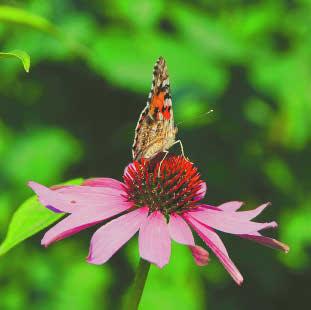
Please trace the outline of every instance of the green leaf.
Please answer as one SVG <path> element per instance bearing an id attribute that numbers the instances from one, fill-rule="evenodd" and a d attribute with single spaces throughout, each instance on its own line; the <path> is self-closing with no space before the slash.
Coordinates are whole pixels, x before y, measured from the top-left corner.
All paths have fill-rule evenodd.
<path id="1" fill-rule="evenodd" d="M 12 50 L 14 51 L 6 52 L 0 52 L 0 59 L 3 58 L 18 58 L 21 60 L 25 70 L 28 74 L 30 67 L 30 57 L 25 51 L 19 50 Z"/>
<path id="2" fill-rule="evenodd" d="M 77 42 L 70 37 L 70 35 L 64 35 L 62 28 L 60 29 L 55 25 L 45 18 L 23 9 L 9 6 L 0 5 L 0 25 L 2 21 L 3 22 L 10 23 L 22 26 L 26 26 L 31 28 L 48 34 L 59 41 L 67 48 L 73 53 L 80 56 L 84 58 L 88 56 L 89 51 L 87 47 Z M 44 45 L 45 47 L 46 53 L 49 53 L 49 47 L 45 46 L 39 39 L 40 47 Z M 23 31 L 23 35 L 19 38 L 23 40 L 25 33 L 27 37 L 27 32 Z M 40 48 L 40 54 L 45 53 Z M 31 41 L 30 44 L 34 44 Z M 33 37 L 30 35 L 31 39 Z M 43 43 L 46 39 L 45 37 Z M 47 42 L 51 42 L 47 40 Z"/>
<path id="3" fill-rule="evenodd" d="M 32 13 L 26 11 L 20 8 L 2 5 L 0 5 L 0 21 L 4 22 L 8 22 L 18 24 L 24 26 L 28 26 L 35 29 L 52 34 L 53 35 L 58 35 L 58 31 L 56 27 L 50 22 L 46 19 L 42 17 Z"/>
<path id="4" fill-rule="evenodd" d="M 55 213 L 44 207 L 38 202 L 37 196 L 33 196 L 25 201 L 17 210 L 14 214 L 12 219 L 5 239 L 0 247 L 0 255 L 2 255 L 9 251 L 13 247 L 42 230 L 56 221 L 65 215 L 64 213 Z M 77 185 L 81 184 L 83 180 L 82 178 L 77 178 L 64 183 L 63 184 Z"/>

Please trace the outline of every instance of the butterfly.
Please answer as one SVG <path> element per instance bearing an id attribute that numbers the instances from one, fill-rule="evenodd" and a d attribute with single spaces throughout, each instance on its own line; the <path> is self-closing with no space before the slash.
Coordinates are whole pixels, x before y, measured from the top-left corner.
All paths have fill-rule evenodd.
<path id="1" fill-rule="evenodd" d="M 143 158 L 148 159 L 153 158 L 160 153 L 164 152 L 166 157 L 169 148 L 178 143 L 180 144 L 182 153 L 184 156 L 183 147 L 180 140 L 176 141 L 177 127 L 174 122 L 172 102 L 169 79 L 166 62 L 163 57 L 160 57 L 154 66 L 152 83 L 146 106 L 141 113 L 135 130 L 134 142 L 132 148 L 133 160 L 139 160 Z"/>

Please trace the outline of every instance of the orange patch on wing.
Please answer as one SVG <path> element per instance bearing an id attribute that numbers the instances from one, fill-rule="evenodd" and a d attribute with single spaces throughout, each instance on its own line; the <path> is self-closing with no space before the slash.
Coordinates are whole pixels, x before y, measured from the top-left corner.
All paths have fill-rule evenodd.
<path id="1" fill-rule="evenodd" d="M 168 107 L 164 108 L 165 94 L 164 92 L 160 92 L 159 95 L 155 95 L 153 96 L 151 101 L 150 108 L 151 115 L 153 115 L 155 111 L 156 107 L 158 112 L 158 113 L 162 113 L 163 117 L 167 120 L 169 120 L 171 116 L 170 112 L 168 109 Z"/>
<path id="2" fill-rule="evenodd" d="M 150 105 L 150 111 L 152 116 L 155 112 L 156 109 L 158 112 L 162 112 L 162 110 L 164 106 L 164 92 L 160 92 L 159 95 L 154 95 L 152 98 Z"/>
<path id="3" fill-rule="evenodd" d="M 165 96 L 164 92 L 162 92 L 158 95 L 153 96 L 151 104 L 151 106 L 158 107 L 159 110 L 161 111 L 164 104 L 164 94 Z"/>
<path id="4" fill-rule="evenodd" d="M 164 118 L 167 120 L 171 119 L 170 118 L 170 113 L 167 108 L 166 108 L 163 114 Z"/>

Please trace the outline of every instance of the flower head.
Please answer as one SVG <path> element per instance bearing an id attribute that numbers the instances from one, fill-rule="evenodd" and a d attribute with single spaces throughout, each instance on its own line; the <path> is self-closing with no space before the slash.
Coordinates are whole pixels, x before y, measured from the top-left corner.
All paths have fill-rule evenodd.
<path id="1" fill-rule="evenodd" d="M 260 235 L 261 231 L 270 228 L 274 228 L 278 225 L 274 222 L 260 223 L 251 221 L 264 210 L 269 204 L 264 204 L 251 211 L 237 211 L 243 203 L 235 201 L 225 203 L 217 207 L 204 204 L 200 202 L 205 195 L 206 186 L 193 164 L 181 156 L 170 156 L 162 162 L 142 160 L 133 162 L 124 170 L 124 183 L 108 178 L 87 179 L 81 186 L 65 186 L 49 188 L 34 182 L 29 182 L 29 186 L 36 192 L 41 203 L 55 212 L 66 212 L 68 216 L 46 232 L 41 242 L 45 246 L 74 234 L 86 228 L 115 217 L 97 230 L 93 235 L 87 260 L 94 264 L 103 264 L 132 237 L 139 231 L 139 253 L 142 258 L 157 265 L 161 268 L 169 262 L 171 247 L 171 240 L 188 246 L 197 265 L 207 265 L 209 258 L 209 254 L 205 249 L 195 244 L 192 231 L 196 232 L 207 246 L 213 251 L 236 282 L 240 285 L 244 279 L 230 258 L 224 245 L 215 230 L 233 234 L 287 252 L 288 246 L 274 239 Z"/>
<path id="2" fill-rule="evenodd" d="M 181 156 L 171 156 L 162 162 L 155 162 L 142 159 L 140 163 L 136 161 L 127 168 L 123 177 L 127 194 L 127 199 L 132 202 L 138 207 L 144 206 L 148 206 L 150 212 L 159 211 L 166 216 L 176 212 L 180 214 L 188 210 L 197 208 L 197 201 L 202 198 L 202 192 L 205 193 L 206 187 L 205 183 L 201 179 L 197 170 L 192 163 L 186 160 Z"/>

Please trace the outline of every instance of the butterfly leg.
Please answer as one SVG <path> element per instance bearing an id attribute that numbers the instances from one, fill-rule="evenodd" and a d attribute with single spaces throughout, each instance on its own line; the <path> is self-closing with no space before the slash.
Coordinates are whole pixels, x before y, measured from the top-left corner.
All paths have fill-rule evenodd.
<path id="1" fill-rule="evenodd" d="M 171 147 L 176 144 L 179 144 L 180 146 L 181 151 L 182 155 L 186 160 L 187 158 L 185 156 L 183 145 L 181 141 L 182 140 L 178 140 L 174 142 L 171 146 Z"/>
<path id="2" fill-rule="evenodd" d="M 177 144 L 178 143 L 180 145 L 181 151 L 183 157 L 186 158 L 185 155 L 183 145 L 181 141 L 182 140 L 178 140 L 174 143 Z"/>
<path id="3" fill-rule="evenodd" d="M 160 177 L 160 173 L 161 167 L 163 162 L 167 156 L 169 152 L 170 151 L 165 150 L 165 151 L 162 152 L 165 153 L 165 154 L 161 161 L 159 165 L 158 172 L 158 177 Z"/>
<path id="4" fill-rule="evenodd" d="M 190 161 L 185 155 L 183 145 L 181 141 L 182 140 L 178 140 L 174 142 L 173 145 L 175 144 L 179 144 L 180 146 L 181 152 L 183 157 L 186 161 L 190 162 Z"/>

